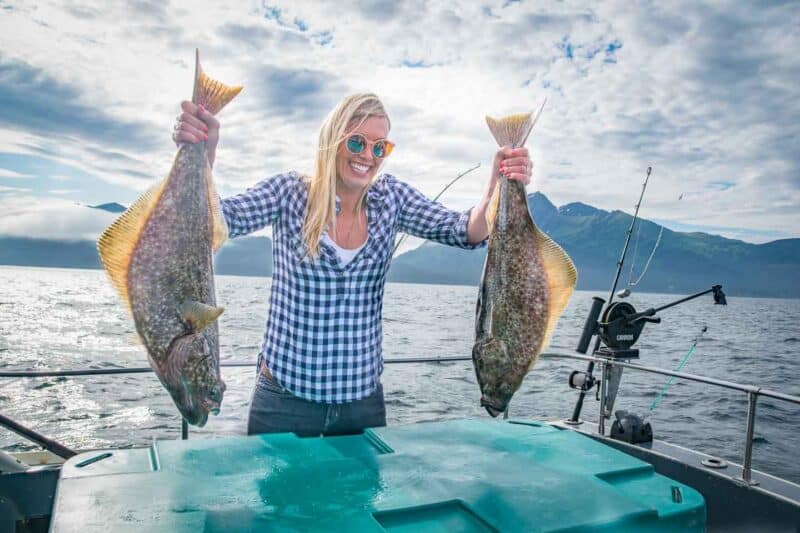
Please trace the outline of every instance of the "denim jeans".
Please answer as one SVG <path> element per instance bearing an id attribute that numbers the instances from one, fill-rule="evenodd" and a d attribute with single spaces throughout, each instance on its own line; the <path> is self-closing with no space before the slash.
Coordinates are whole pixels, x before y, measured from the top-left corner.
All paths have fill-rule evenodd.
<path id="1" fill-rule="evenodd" d="M 383 390 L 380 384 L 373 394 L 360 400 L 342 404 L 332 404 L 312 402 L 295 396 L 279 385 L 274 378 L 259 372 L 251 402 L 248 423 L 248 435 L 268 433 L 293 432 L 300 436 L 339 435 L 360 433 L 364 428 L 386 426 Z"/>

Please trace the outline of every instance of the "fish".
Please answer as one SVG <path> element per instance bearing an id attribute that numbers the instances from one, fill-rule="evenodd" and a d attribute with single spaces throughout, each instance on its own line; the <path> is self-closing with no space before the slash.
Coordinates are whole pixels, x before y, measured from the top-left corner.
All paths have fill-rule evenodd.
<path id="1" fill-rule="evenodd" d="M 481 394 L 480 403 L 493 418 L 505 412 L 511 399 L 546 346 L 559 318 L 567 304 L 577 282 L 577 270 L 566 252 L 536 225 L 529 208 L 524 184 L 501 175 L 490 202 L 486 217 L 489 228 L 488 248 L 481 279 L 476 309 L 475 339 L 472 357 Z M 543 108 L 543 103 L 537 114 L 521 113 L 497 119 L 486 116 L 486 122 L 499 146 L 523 147 Z"/>
<path id="2" fill-rule="evenodd" d="M 208 161 L 205 141 L 194 144 L 180 143 L 169 174 L 140 197 L 101 234 L 96 246 L 104 269 L 132 316 L 138 336 L 146 350 L 149 363 L 185 420 L 192 425 L 204 426 L 210 413 L 219 414 L 225 387 L 219 367 L 219 333 L 217 319 L 224 310 L 216 304 L 213 265 L 213 255 L 226 240 L 228 233 Z M 216 114 L 242 90 L 242 86 L 227 86 L 204 74 L 196 49 L 193 102 L 202 105 L 212 114 Z"/>

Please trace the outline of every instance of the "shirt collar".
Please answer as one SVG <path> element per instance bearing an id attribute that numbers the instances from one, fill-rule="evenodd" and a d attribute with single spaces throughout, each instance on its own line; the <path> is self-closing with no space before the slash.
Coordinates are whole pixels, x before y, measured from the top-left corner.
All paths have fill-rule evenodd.
<path id="1" fill-rule="evenodd" d="M 366 203 L 369 207 L 376 208 L 380 206 L 384 195 L 383 184 L 383 180 L 381 176 L 368 186 L 366 198 Z M 341 201 L 337 194 L 335 200 L 335 213 L 338 215 L 341 211 Z"/>

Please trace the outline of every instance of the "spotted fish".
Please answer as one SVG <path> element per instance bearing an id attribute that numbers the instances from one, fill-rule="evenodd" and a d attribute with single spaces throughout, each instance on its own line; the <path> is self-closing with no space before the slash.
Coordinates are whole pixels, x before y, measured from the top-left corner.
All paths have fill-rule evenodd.
<path id="1" fill-rule="evenodd" d="M 512 397 L 546 345 L 573 291 L 577 278 L 577 271 L 565 251 L 536 226 L 529 209 L 524 184 L 501 177 L 491 201 L 487 216 L 490 229 L 488 251 L 481 281 L 476 313 L 476 335 L 472 357 L 481 393 L 481 404 L 494 417 L 505 411 Z M 534 119 L 532 113 L 513 115 L 499 119 L 486 118 L 490 130 L 500 146 L 522 147 L 540 114 L 541 108 Z"/>
<path id="2" fill-rule="evenodd" d="M 201 427 L 206 423 L 209 411 L 218 414 L 225 388 L 219 368 L 219 344 L 217 319 L 224 310 L 216 305 L 212 257 L 227 238 L 227 229 L 213 182 L 204 141 L 196 144 L 182 144 L 179 148 L 168 176 L 139 198 L 107 228 L 98 241 L 98 250 L 103 265 L 112 283 L 131 312 L 137 332 L 146 349 L 150 364 L 187 422 Z M 241 87 L 229 87 L 205 76 L 196 51 L 193 102 L 216 114 L 241 91 Z"/>

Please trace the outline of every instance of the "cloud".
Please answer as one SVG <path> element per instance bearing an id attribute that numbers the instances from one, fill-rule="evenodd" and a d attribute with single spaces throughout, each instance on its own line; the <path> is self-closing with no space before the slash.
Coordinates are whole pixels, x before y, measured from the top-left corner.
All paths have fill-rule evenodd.
<path id="1" fill-rule="evenodd" d="M 0 168 L 0 179 L 28 179 L 32 177 L 31 175 L 17 172 L 4 168 Z"/>
<path id="2" fill-rule="evenodd" d="M 270 66 L 259 69 L 257 75 L 260 85 L 254 87 L 255 95 L 262 103 L 265 115 L 285 119 L 297 119 L 304 122 L 324 116 L 331 107 L 341 98 L 344 88 L 337 78 L 325 72 L 309 69 L 284 68 Z"/>
<path id="3" fill-rule="evenodd" d="M 0 236 L 8 236 L 66 240 L 88 239 L 95 240 L 110 223 L 117 217 L 113 214 L 68 201 L 52 198 L 45 200 L 27 195 L 4 196 L 0 194 L 0 211 L 3 215 L 0 219 Z"/>
<path id="4" fill-rule="evenodd" d="M 32 190 L 28 188 L 9 186 L 0 185 L 0 195 L 9 193 L 32 192 Z"/>
<path id="5" fill-rule="evenodd" d="M 91 106 L 81 103 L 81 92 L 79 88 L 58 81 L 39 69 L 22 62 L 12 60 L 0 62 L 0 125 L 21 129 L 42 134 L 95 139 L 101 137 L 116 144 L 123 144 L 133 148 L 147 150 L 154 148 L 152 140 L 141 134 L 142 128 L 140 124 L 115 119 Z"/>
<path id="6" fill-rule="evenodd" d="M 529 142 L 536 166 L 531 190 L 541 190 L 559 204 L 578 200 L 607 209 L 632 207 L 647 166 L 654 167 L 643 215 L 698 227 L 732 228 L 742 235 L 800 234 L 800 56 L 796 55 L 800 14 L 792 3 L 773 3 L 755 8 L 746 4 L 679 1 L 667 3 L 610 1 L 601 3 L 525 2 L 397 2 L 349 0 L 334 3 L 273 1 L 242 6 L 141 1 L 122 4 L 56 2 L 44 8 L 22 5 L 4 11 L 5 30 L 0 38 L 0 151 L 35 156 L 75 169 L 74 188 L 89 196 L 106 189 L 112 200 L 128 203 L 168 170 L 174 150 L 168 138 L 179 102 L 190 94 L 194 47 L 199 46 L 207 73 L 222 81 L 244 84 L 244 92 L 219 115 L 224 129 L 214 169 L 219 190 L 229 195 L 271 174 L 291 169 L 310 171 L 318 127 L 331 107 L 347 93 L 368 89 L 381 95 L 392 116 L 392 137 L 399 145 L 384 168 L 433 196 L 457 173 L 480 161 L 483 166 L 447 192 L 444 202 L 459 210 L 473 205 L 482 192 L 495 148 L 482 117 L 533 108 L 547 96 L 549 103 Z M 35 196 L 63 187 L 30 181 Z M 31 170 L 3 164 L 6 170 L 32 176 Z M 55 170 L 49 176 L 74 174 Z"/>

